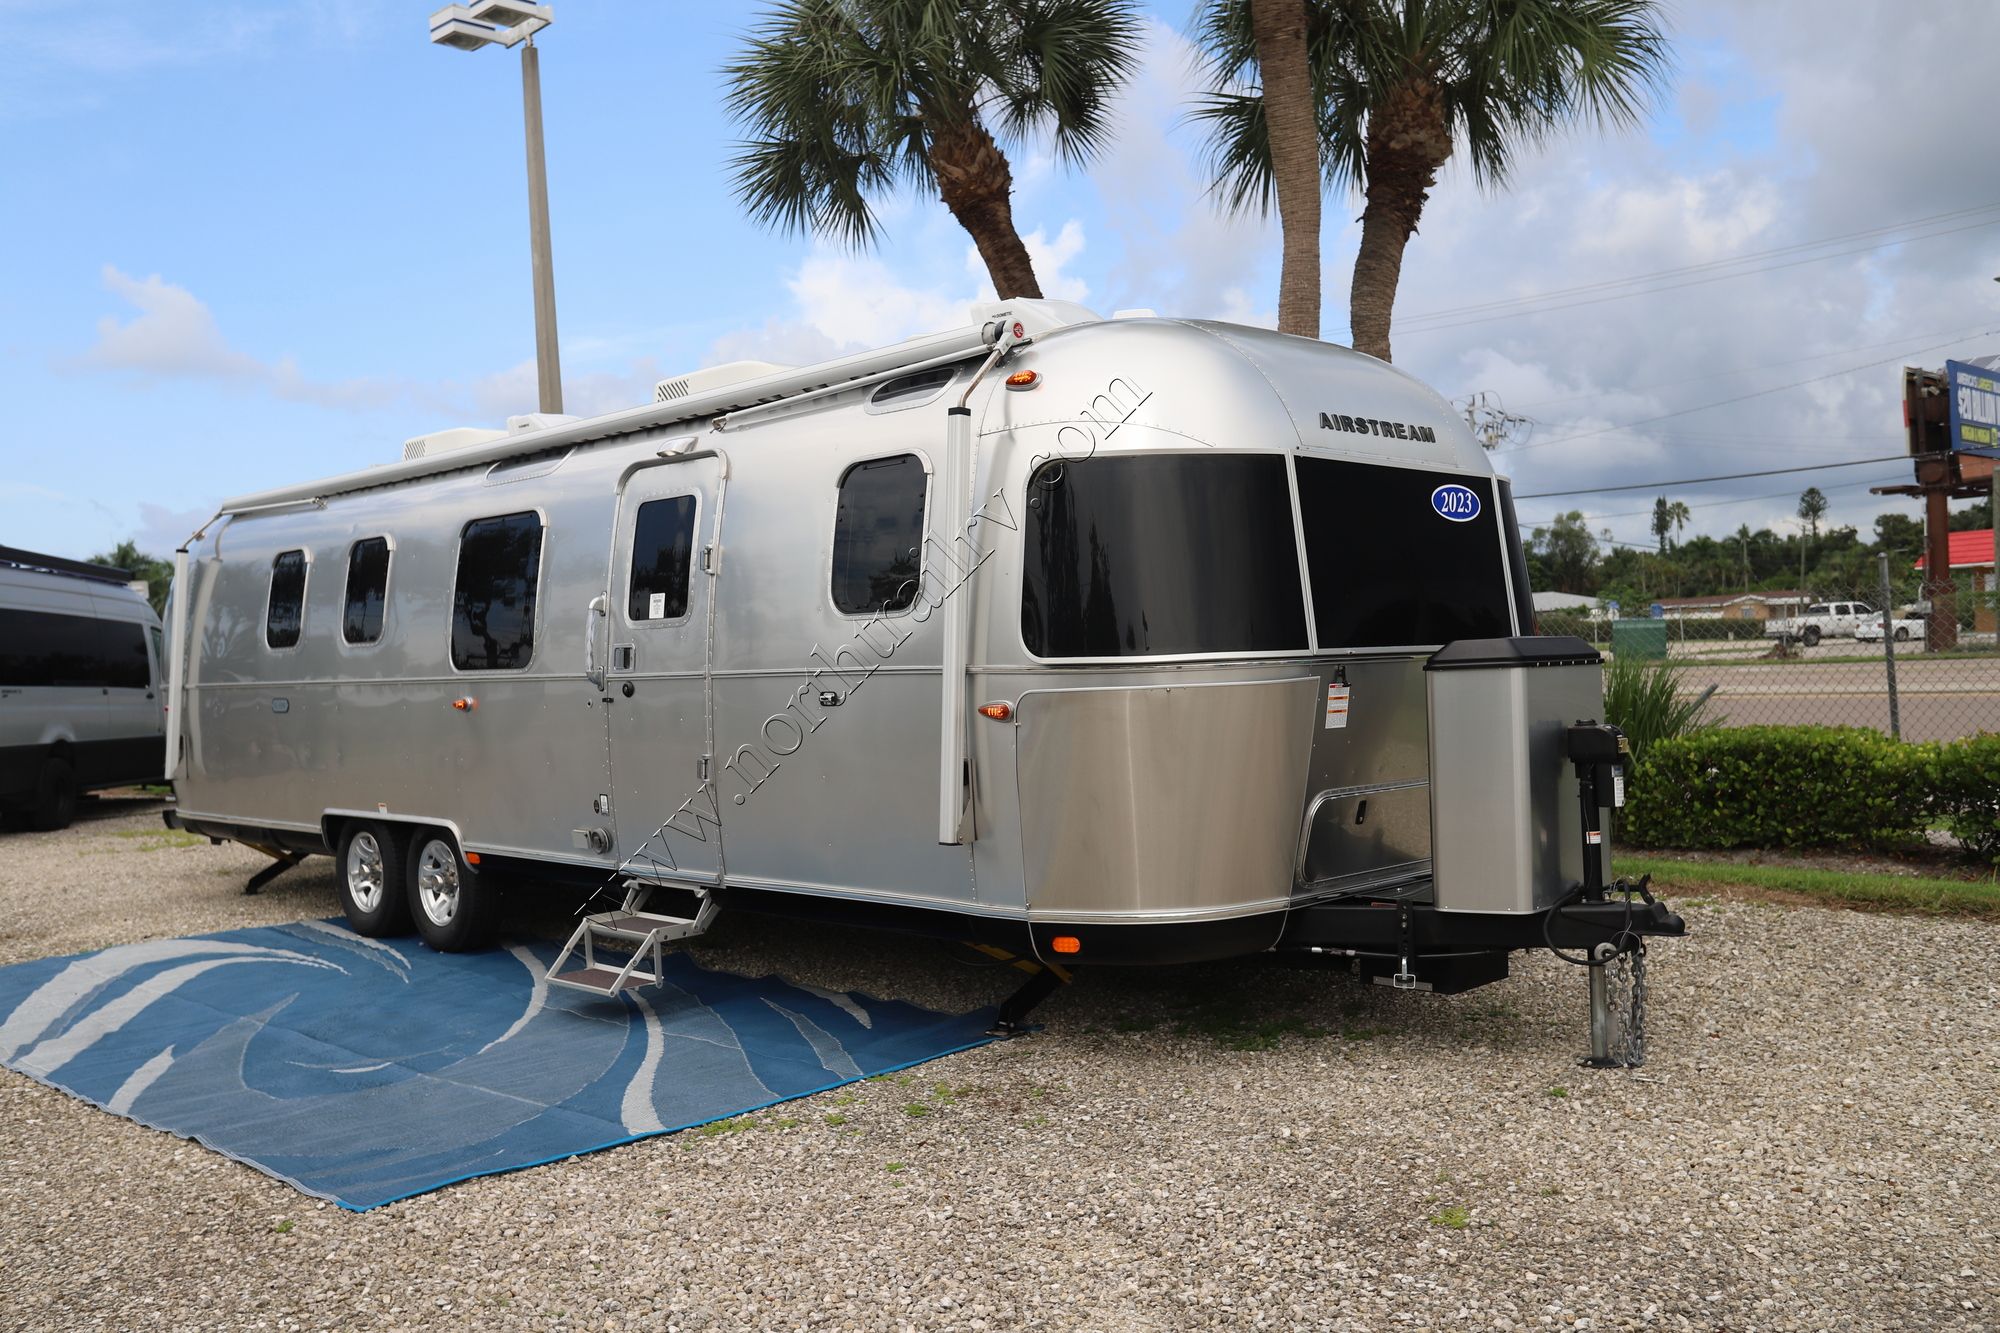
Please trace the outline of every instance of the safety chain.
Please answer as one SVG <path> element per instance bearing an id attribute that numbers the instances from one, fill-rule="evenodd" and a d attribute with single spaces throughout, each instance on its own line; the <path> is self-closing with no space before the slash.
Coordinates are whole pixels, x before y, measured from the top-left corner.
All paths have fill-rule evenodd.
<path id="1" fill-rule="evenodd" d="M 1616 1027 L 1608 1054 L 1615 1061 L 1629 1068 L 1639 1068 L 1645 1061 L 1645 1017 L 1647 994 L 1646 948 L 1642 939 L 1628 951 L 1621 952 L 1603 964 L 1610 1006 Z"/>

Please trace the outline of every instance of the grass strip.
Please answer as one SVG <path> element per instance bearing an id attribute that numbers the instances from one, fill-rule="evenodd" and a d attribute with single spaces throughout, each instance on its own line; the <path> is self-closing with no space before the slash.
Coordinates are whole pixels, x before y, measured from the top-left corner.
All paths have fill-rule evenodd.
<path id="1" fill-rule="evenodd" d="M 1658 884 L 1691 888 L 1745 888 L 1841 905 L 1940 915 L 1957 915 L 2000 919 L 2000 882 L 1959 880 L 1805 868 L 1620 856 L 1614 862 L 1615 873 L 1632 879 L 1650 873 Z"/>

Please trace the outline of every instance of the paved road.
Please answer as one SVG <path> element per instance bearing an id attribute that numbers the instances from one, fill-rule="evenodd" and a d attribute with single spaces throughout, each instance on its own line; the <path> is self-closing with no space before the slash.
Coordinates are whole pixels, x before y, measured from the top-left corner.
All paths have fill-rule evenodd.
<path id="1" fill-rule="evenodd" d="M 1693 662 L 1685 664 L 1684 687 L 1694 693 L 1715 685 L 1714 705 L 1730 725 L 1787 724 L 1861 725 L 1889 731 L 1890 719 L 1885 669 L 1881 662 L 1833 663 L 1807 661 L 1733 665 Z M 1916 656 L 1896 660 L 1901 734 L 1912 741 L 1952 739 L 1984 730 L 2000 731 L 2000 657 L 1932 660 Z"/>

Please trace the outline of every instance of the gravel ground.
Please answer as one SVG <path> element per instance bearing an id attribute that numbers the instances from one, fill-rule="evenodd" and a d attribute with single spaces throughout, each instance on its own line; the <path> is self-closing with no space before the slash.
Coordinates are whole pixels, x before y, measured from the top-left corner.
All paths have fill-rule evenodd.
<path id="1" fill-rule="evenodd" d="M 114 1118 L 9 1072 L 0 1080 L 0 1326 L 27 1328 L 1026 1328 L 1994 1328 L 2000 1321 L 2000 935 L 1992 924 L 1698 901 L 1685 905 L 1694 935 L 1654 949 L 1650 1066 L 1636 1074 L 1581 1071 L 1584 983 L 1545 955 L 1519 959 L 1510 980 L 1457 998 L 1392 993 L 1336 977 L 1249 965 L 1089 974 L 1042 1007 L 1043 1033 L 762 1113 L 722 1133 L 685 1132 L 543 1168 L 479 1180 L 362 1215 L 347 1214 L 185 1141 Z M 308 862 L 253 899 L 237 891 L 260 857 L 161 832 L 154 805 L 101 800 L 66 834 L 0 834 L 0 962 L 336 911 L 329 861 Z M 937 944 L 737 918 L 695 950 L 704 962 L 955 1008 L 991 1002 L 1011 983 Z"/>

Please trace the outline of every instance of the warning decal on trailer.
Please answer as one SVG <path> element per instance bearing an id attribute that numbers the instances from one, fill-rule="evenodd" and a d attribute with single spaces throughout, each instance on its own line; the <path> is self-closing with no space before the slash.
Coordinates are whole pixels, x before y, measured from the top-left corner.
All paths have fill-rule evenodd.
<path id="1" fill-rule="evenodd" d="M 665 603 L 666 599 L 664 593 L 651 593 L 648 598 L 647 619 L 660 619 L 665 617 Z"/>
<path id="2" fill-rule="evenodd" d="M 1327 688 L 1326 707 L 1324 729 L 1344 728 L 1347 724 L 1350 700 L 1350 687 L 1342 683 L 1330 683 Z"/>

